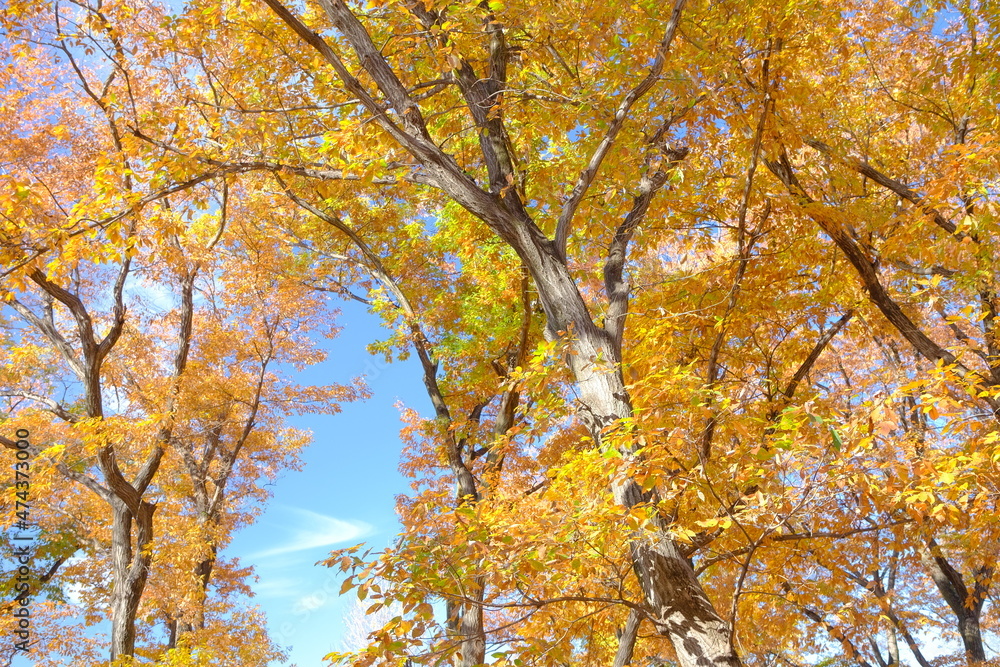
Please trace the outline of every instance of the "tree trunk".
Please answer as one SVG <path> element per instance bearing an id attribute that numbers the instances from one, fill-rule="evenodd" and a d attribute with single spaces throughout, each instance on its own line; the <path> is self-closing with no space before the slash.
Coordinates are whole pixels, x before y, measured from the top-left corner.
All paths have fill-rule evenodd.
<path id="1" fill-rule="evenodd" d="M 135 647 L 135 621 L 138 608 L 148 575 L 151 551 L 154 504 L 142 501 L 138 515 L 134 516 L 123 502 L 116 499 L 113 505 L 112 547 L 113 575 L 111 602 L 112 637 L 111 660 L 134 655 Z M 132 522 L 136 525 L 136 543 L 134 549 L 132 543 Z"/>
<path id="2" fill-rule="evenodd" d="M 986 659 L 980 626 L 980 614 L 978 609 L 976 610 L 967 610 L 968 613 L 958 621 L 959 630 L 962 638 L 968 662 L 972 664 L 984 662 Z"/>
<path id="3" fill-rule="evenodd" d="M 554 336 L 566 331 L 572 342 L 569 363 L 579 395 L 579 411 L 598 446 L 608 446 L 604 443 L 607 427 L 632 417 L 632 408 L 619 366 L 613 362 L 620 356 L 609 333 L 595 325 L 567 268 L 550 247 L 534 245 L 528 248 L 515 246 L 533 277 L 548 318 L 548 335 Z M 716 612 L 679 547 L 670 537 L 665 522 L 655 519 L 655 531 L 635 532 L 630 543 L 632 563 L 657 631 L 670 640 L 682 667 L 737 666 L 741 663 L 732 647 L 730 627 Z M 635 479 L 627 478 L 612 482 L 614 499 L 625 508 L 655 502 L 655 495 L 643 492 Z"/>
<path id="4" fill-rule="evenodd" d="M 205 603 L 207 599 L 207 591 L 217 557 L 217 547 L 213 544 L 210 548 L 211 555 L 200 562 L 196 568 L 195 573 L 199 586 L 199 594 L 198 605 L 195 618 L 193 623 L 194 629 L 205 629 Z"/>
<path id="5" fill-rule="evenodd" d="M 460 640 L 459 658 L 455 663 L 456 667 L 473 667 L 484 664 L 486 640 L 482 604 L 485 592 L 485 581 L 483 576 L 477 576 L 464 582 L 467 587 L 465 594 L 467 600 L 457 604 L 449 610 L 449 628 Z M 471 586 L 474 590 L 467 590 Z"/>
<path id="6" fill-rule="evenodd" d="M 189 618 L 184 618 L 184 612 L 180 613 L 181 618 L 175 618 L 170 621 L 172 630 L 170 648 L 175 648 L 178 642 L 183 635 L 199 630 L 203 630 L 206 626 L 204 605 L 207 599 L 207 590 L 217 557 L 217 548 L 213 545 L 211 549 L 211 555 L 202 560 L 193 570 L 194 575 L 199 587 L 197 594 L 196 606 L 193 615 Z"/>
<path id="7" fill-rule="evenodd" d="M 929 573 L 940 593 L 955 615 L 959 632 L 962 638 L 967 660 L 970 665 L 984 662 L 986 658 L 984 646 L 981 635 L 980 620 L 982 606 L 987 592 L 980 580 L 988 577 L 978 578 L 974 588 L 975 592 L 971 595 L 961 575 L 945 558 L 935 540 L 931 539 L 924 546 L 920 553 L 921 561 Z"/>
<path id="8" fill-rule="evenodd" d="M 730 627 L 715 611 L 690 565 L 675 542 L 669 538 L 665 525 L 656 520 L 656 533 L 633 535 L 631 546 L 632 563 L 642 588 L 647 605 L 652 612 L 654 625 L 660 633 L 670 639 L 681 665 L 685 667 L 705 667 L 712 665 L 737 667 L 741 663 L 730 643 Z M 627 507 L 650 500 L 649 494 L 641 494 L 638 484 L 630 479 L 612 486 L 616 501 Z"/>
<path id="9" fill-rule="evenodd" d="M 168 618 L 167 621 L 168 639 L 166 648 L 169 650 L 173 649 L 177 647 L 178 629 L 178 621 L 174 618 Z"/>
<path id="10" fill-rule="evenodd" d="M 635 609 L 631 609 L 624 628 L 619 631 L 619 648 L 615 656 L 613 663 L 613 667 L 626 667 L 631 664 L 638 635 L 638 631 L 641 624 L 642 618 L 641 614 Z"/>

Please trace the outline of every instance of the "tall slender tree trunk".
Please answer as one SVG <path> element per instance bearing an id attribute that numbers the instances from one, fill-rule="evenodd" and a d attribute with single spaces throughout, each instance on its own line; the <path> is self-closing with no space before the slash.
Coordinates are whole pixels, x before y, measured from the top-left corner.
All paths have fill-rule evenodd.
<path id="1" fill-rule="evenodd" d="M 456 667 L 474 667 L 484 664 L 485 660 L 486 639 L 483 612 L 483 604 L 485 593 L 485 578 L 481 576 L 476 576 L 463 581 L 467 589 L 465 593 L 466 600 L 455 606 L 449 619 L 450 630 L 460 639 L 459 659 L 455 662 Z"/>
<path id="2" fill-rule="evenodd" d="M 195 569 L 195 573 L 199 586 L 199 595 L 196 616 L 193 620 L 192 629 L 196 629 L 200 630 L 204 629 L 206 624 L 205 615 L 205 604 L 207 600 L 207 591 L 217 558 L 217 547 L 213 544 L 210 548 L 210 555 L 200 562 Z"/>
<path id="3" fill-rule="evenodd" d="M 626 624 L 618 633 L 619 647 L 616 653 L 613 663 L 613 667 L 626 667 L 631 664 L 638 635 L 638 631 L 641 624 L 642 618 L 641 614 L 636 609 L 632 609 L 627 619 Z"/>
<path id="4" fill-rule="evenodd" d="M 194 577 L 198 583 L 197 597 L 193 614 L 189 617 L 171 618 L 168 625 L 170 632 L 169 648 L 175 648 L 182 637 L 186 634 L 199 630 L 203 630 L 206 626 L 205 609 L 211 577 L 217 558 L 217 548 L 213 544 L 210 548 L 210 555 L 198 563 L 193 570 Z"/>

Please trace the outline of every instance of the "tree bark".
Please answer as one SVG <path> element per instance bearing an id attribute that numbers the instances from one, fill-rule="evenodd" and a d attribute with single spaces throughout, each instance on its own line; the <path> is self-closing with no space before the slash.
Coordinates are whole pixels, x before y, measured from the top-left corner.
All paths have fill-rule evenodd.
<path id="1" fill-rule="evenodd" d="M 454 613 L 449 619 L 450 630 L 457 635 L 460 641 L 459 656 L 455 667 L 475 667 L 485 663 L 486 639 L 482 605 L 485 595 L 485 578 L 481 576 L 476 576 L 464 582 L 467 588 L 471 586 L 472 590 L 466 590 L 467 599 L 455 606 Z"/>
<path id="2" fill-rule="evenodd" d="M 113 585 L 111 593 L 112 625 L 111 660 L 134 655 L 135 647 L 135 618 L 148 575 L 153 534 L 153 515 L 156 505 L 142 500 L 139 513 L 135 517 L 124 503 L 116 499 L 113 503 L 112 547 Z M 131 544 L 134 524 L 135 545 Z"/>
<path id="3" fill-rule="evenodd" d="M 524 248 L 515 246 L 532 275 L 547 315 L 549 336 L 568 335 L 571 341 L 569 363 L 579 395 L 579 412 L 599 447 L 605 447 L 608 427 L 632 417 L 632 408 L 619 366 L 614 363 L 619 354 L 610 335 L 596 326 L 566 266 L 556 254 L 550 243 Z M 632 535 L 630 547 L 632 563 L 657 631 L 670 639 L 682 667 L 705 667 L 709 665 L 737 666 L 741 663 L 731 645 L 729 626 L 716 612 L 678 544 L 672 540 L 663 519 L 655 518 L 653 531 L 637 532 Z M 643 491 L 635 479 L 629 477 L 612 482 L 614 499 L 625 508 L 656 502 L 654 494 Z M 635 455 L 626 449 L 625 455 Z"/>
<path id="4" fill-rule="evenodd" d="M 981 634 L 980 619 L 986 591 L 980 581 L 986 577 L 978 577 L 974 589 L 971 594 L 961 575 L 945 558 L 936 542 L 931 538 L 920 552 L 921 562 L 930 575 L 940 593 L 954 614 L 963 643 L 968 663 L 972 665 L 986 661 L 985 650 Z"/>
<path id="5" fill-rule="evenodd" d="M 178 639 L 184 634 L 204 629 L 206 625 L 204 605 L 207 599 L 207 591 L 216 560 L 217 548 L 213 545 L 211 549 L 211 555 L 203 560 L 195 567 L 193 572 L 198 584 L 196 606 L 192 617 L 184 620 L 178 620 Z"/>
<path id="6" fill-rule="evenodd" d="M 625 625 L 621 630 L 619 636 L 619 648 L 615 656 L 613 663 L 613 667 L 626 667 L 631 664 L 638 635 L 638 631 L 641 624 L 642 618 L 641 613 L 634 609 L 631 609 Z"/>
<path id="7" fill-rule="evenodd" d="M 103 478 L 104 486 L 89 476 L 61 466 L 59 471 L 90 489 L 109 505 L 112 516 L 111 660 L 135 654 L 135 619 L 148 576 L 153 536 L 153 517 L 156 505 L 143 498 L 159 467 L 173 425 L 169 417 L 159 429 L 155 445 L 131 482 L 126 479 L 118 462 L 115 446 L 109 443 L 98 449 L 97 461 Z M 123 262 L 113 287 L 113 318 L 108 332 L 100 339 L 96 338 L 93 318 L 79 296 L 52 281 L 38 268 L 28 274 L 33 283 L 49 298 L 60 302 L 73 314 L 80 342 L 81 353 L 78 357 L 56 328 L 23 306 L 17 309 L 24 319 L 39 329 L 60 352 L 70 367 L 81 380 L 84 388 L 84 404 L 87 417 L 98 420 L 104 419 L 102 373 L 103 363 L 119 340 L 125 324 L 124 286 L 130 271 L 130 259 Z M 172 415 L 176 406 L 177 385 L 186 365 L 192 332 L 194 271 L 181 276 L 181 317 L 178 346 L 173 363 L 172 386 L 167 398 L 166 413 Z"/>

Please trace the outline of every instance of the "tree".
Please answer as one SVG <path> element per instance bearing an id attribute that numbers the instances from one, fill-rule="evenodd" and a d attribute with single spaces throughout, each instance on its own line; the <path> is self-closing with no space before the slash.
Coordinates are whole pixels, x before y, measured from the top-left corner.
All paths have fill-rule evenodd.
<path id="1" fill-rule="evenodd" d="M 766 291 L 750 289 L 752 282 L 791 280 L 796 271 L 816 272 L 830 254 L 811 232 L 792 239 L 799 254 L 783 273 L 749 272 L 760 256 L 759 242 L 776 243 L 782 236 L 774 221 L 812 215 L 858 272 L 870 303 L 922 356 L 953 363 L 880 286 L 852 236 L 822 216 L 795 179 L 785 143 L 789 117 L 808 117 L 798 104 L 824 114 L 815 85 L 864 94 L 845 74 L 810 80 L 818 62 L 853 39 L 847 29 L 832 28 L 841 15 L 817 4 L 798 16 L 785 7 L 696 11 L 691 33 L 672 80 L 661 76 L 683 7 L 638 17 L 627 25 L 606 19 L 608 30 L 579 34 L 582 21 L 553 8 L 498 6 L 431 7 L 417 3 L 382 8 L 362 19 L 345 3 L 327 2 L 301 20 L 277 2 L 268 5 L 301 40 L 291 58 L 328 66 L 382 135 L 367 135 L 369 145 L 382 138 L 386 146 L 354 155 L 365 163 L 364 181 L 386 183 L 405 164 L 413 170 L 399 181 L 426 182 L 481 221 L 515 252 L 530 274 L 546 312 L 549 336 L 569 336 L 568 362 L 582 418 L 597 449 L 616 448 L 631 458 L 643 441 L 632 425 L 635 405 L 619 366 L 629 295 L 622 273 L 629 241 L 672 174 L 687 166 L 692 145 L 708 155 L 683 177 L 696 182 L 666 204 L 671 211 L 695 210 L 694 219 L 718 220 L 716 247 L 731 243 L 731 269 L 709 290 L 729 292 L 715 307 L 715 331 L 693 338 L 704 420 L 684 418 L 689 433 L 700 433 L 695 466 L 706 477 L 741 461 L 714 452 L 724 418 L 722 380 L 736 360 L 771 386 L 758 390 L 772 422 L 786 410 L 827 346 L 858 302 L 813 301 L 812 313 L 780 324 L 786 333 L 838 321 L 783 372 L 770 359 L 762 368 L 729 341 L 741 339 L 749 313 L 761 313 Z M 632 543 L 632 557 L 648 613 L 685 664 L 704 659 L 735 662 L 728 629 L 705 596 L 685 558 L 688 552 L 662 515 L 652 515 Z M 611 482 L 618 502 L 625 506 L 662 505 L 660 479 L 648 484 L 652 448 L 647 445 L 637 462 Z M 273 138 L 271 167 L 328 179 L 349 179 L 348 167 L 317 172 L 337 158 L 327 146 L 312 146 L 314 158 L 294 159 L 279 136 Z M 610 221 L 593 203 L 581 210 L 604 158 L 620 155 L 605 191 L 613 198 L 631 183 L 632 202 Z M 576 229 L 581 267 L 602 266 L 606 293 L 602 328 L 589 313 L 595 306 L 591 279 L 567 265 L 567 244 Z M 763 480 L 752 478 L 716 497 L 726 514 L 751 512 L 742 498 L 761 492 Z M 859 19 L 849 24 L 879 49 L 898 49 L 899 42 Z M 914 10 L 893 19 L 926 35 L 934 26 L 933 12 Z M 749 429 L 746 422 L 730 429 L 770 436 L 780 429 L 797 433 L 802 425 L 783 418 L 775 427 Z M 816 276 L 821 295 L 844 285 L 843 276 L 824 272 Z M 806 22 L 831 27 L 826 42 L 809 41 L 802 30 Z M 665 250 L 648 240 L 645 257 L 632 260 L 634 273 Z M 558 47 L 569 44 L 590 46 L 576 62 L 567 62 Z M 629 77 L 626 62 L 650 65 L 648 77 Z M 884 185 L 891 180 L 869 166 L 855 171 Z M 581 154 L 582 176 L 566 178 L 567 164 Z M 341 151 L 351 151 L 349 129 L 337 123 Z M 546 105 L 567 101 L 575 113 L 552 115 Z M 854 103 L 854 114 L 871 102 L 843 93 L 837 101 Z M 916 193 L 900 194 L 922 214 L 929 210 Z M 968 62 L 953 42 L 942 45 L 954 62 Z M 694 544 L 703 548 L 718 531 L 696 531 Z M 745 536 L 756 544 L 790 518 L 787 513 L 760 537 Z M 751 36 L 734 36 L 733 24 L 753 26 Z M 602 62 L 594 39 L 613 45 Z M 643 358 L 638 354 L 630 369 L 642 379 Z M 710 194 L 731 198 L 713 212 Z M 344 104 L 342 95 L 331 91 L 324 104 Z M 603 250 L 588 241 L 605 228 Z M 416 187 L 400 183 L 398 192 L 411 196 Z M 849 401 L 824 406 L 835 411 L 851 407 Z M 857 5 L 860 16 L 873 14 L 873 6 Z M 759 165 L 774 173 L 763 185 Z M 309 46 L 325 63 L 299 52 Z M 745 137 L 733 136 L 729 128 L 748 128 Z M 595 8 L 587 25 L 602 24 Z M 682 243 L 664 252 L 679 257 Z M 309 96 L 293 98 L 301 109 Z M 649 305 L 664 309 L 662 296 Z M 810 147 L 830 154 L 815 140 Z M 546 220 L 548 234 L 534 220 Z M 558 46 L 545 35 L 559 34 Z M 557 143 L 552 137 L 579 136 Z"/>
<path id="2" fill-rule="evenodd" d="M 129 114 L 127 151 L 177 184 L 229 175 L 281 212 L 277 226 L 261 220 L 260 230 L 287 239 L 289 278 L 369 302 L 397 331 L 380 352 L 416 351 L 436 416 L 430 422 L 408 415 L 406 460 L 419 488 L 401 507 L 407 529 L 397 546 L 372 559 L 344 551 L 330 561 L 350 572 L 360 596 L 403 607 L 352 660 L 359 664 L 457 660 L 503 664 L 619 664 L 676 659 L 681 665 L 800 662 L 820 654 L 881 667 L 901 663 L 900 641 L 924 664 L 920 626 L 956 634 L 955 660 L 976 663 L 988 658 L 982 639 L 997 543 L 991 523 L 997 430 L 996 128 L 998 16 L 990 4 L 850 2 L 564 4 L 527 2 L 357 4 L 330 0 L 293 6 L 268 0 L 254 5 L 192 2 L 180 16 L 142 23 L 115 18 L 114 29 L 152 54 L 135 60 L 149 82 L 162 82 L 153 112 Z"/>
<path id="3" fill-rule="evenodd" d="M 123 129 L 129 121 L 108 100 L 143 93 L 132 81 L 123 39 L 99 8 L 89 8 L 92 32 L 80 29 L 88 16 L 56 12 L 51 25 L 43 14 L 11 32 L 5 72 L 18 86 L 19 94 L 8 99 L 4 140 L 9 146 L 2 184 L 5 331 L 4 368 L 0 389 L 7 402 L 3 419 L 33 433 L 40 474 L 35 489 L 50 488 L 42 515 L 43 550 L 55 560 L 39 583 L 48 583 L 61 571 L 61 588 L 81 587 L 86 623 L 97 623 L 110 597 L 111 661 L 137 656 L 137 636 L 156 646 L 153 628 L 135 626 L 141 604 L 164 613 L 170 633 L 165 648 L 206 648 L 179 641 L 179 633 L 200 631 L 201 640 L 221 641 L 219 625 L 257 622 L 254 613 L 226 610 L 206 601 L 210 580 L 233 603 L 246 593 L 247 571 L 216 560 L 236 527 L 251 522 L 268 495 L 259 483 L 297 465 L 297 453 L 309 436 L 284 426 L 284 417 L 302 412 L 335 412 L 339 402 L 364 394 L 359 386 L 300 387 L 282 376 L 281 363 L 302 367 L 324 359 L 311 338 L 335 333 L 323 299 L 280 275 L 282 266 L 295 259 L 280 253 L 248 223 L 256 213 L 249 198 L 229 203 L 230 185 L 211 174 L 165 178 L 146 157 L 126 150 Z M 114 56 L 112 70 L 100 79 L 78 63 L 79 50 L 90 52 L 106 47 Z M 249 648 L 236 651 L 242 664 L 264 664 L 278 653 L 256 630 Z M 156 107 L 155 95 L 130 108 L 132 119 Z M 73 650 L 76 659 L 89 661 L 88 642 Z M 52 51 L 61 54 L 63 67 L 43 57 Z M 83 553 L 83 564 L 65 566 L 76 552 Z M 216 662 L 225 654 L 222 644 L 212 648 Z M 14 438 L 3 435 L 2 444 L 15 451 Z M 76 18 L 78 30 L 63 31 Z M 58 646 L 48 658 L 59 660 Z"/>
<path id="4" fill-rule="evenodd" d="M 519 271 L 520 303 L 514 318 L 504 317 L 507 332 L 513 324 L 516 339 L 497 350 L 504 336 L 492 330 L 493 340 L 482 330 L 479 337 L 454 328 L 446 334 L 452 338 L 433 345 L 424 328 L 435 328 L 425 313 L 419 313 L 403 285 L 387 267 L 385 260 L 401 261 L 402 257 L 380 257 L 348 222 L 317 207 L 293 192 L 280 177 L 276 177 L 290 199 L 320 221 L 332 227 L 347 244 L 346 254 L 317 247 L 311 248 L 319 260 L 314 267 L 322 276 L 332 269 L 326 261 L 333 258 L 339 265 L 353 253 L 358 256 L 348 260 L 373 279 L 368 291 L 375 293 L 378 303 L 352 294 L 353 297 L 381 309 L 388 325 L 397 327 L 398 335 L 394 346 L 406 355 L 411 347 L 420 362 L 424 386 L 436 417 L 422 426 L 443 453 L 454 484 L 455 503 L 460 511 L 489 495 L 491 482 L 499 476 L 505 460 L 504 445 L 508 434 L 514 429 L 521 390 L 521 380 L 513 375 L 524 360 L 535 329 L 526 277 Z M 485 575 L 473 574 L 458 581 L 459 595 L 448 595 L 448 586 L 431 592 L 448 597 L 447 626 L 449 639 L 457 643 L 462 665 L 477 665 L 485 662 L 485 636 L 482 606 L 486 583 Z M 499 302 L 480 292 L 499 286 L 505 294 L 511 279 L 502 280 L 494 269 L 489 279 L 493 285 L 471 280 L 459 293 L 449 295 L 467 302 L 460 308 L 446 308 L 474 330 L 483 324 Z M 461 394 L 455 397 L 439 382 L 438 371 L 444 357 L 462 378 Z M 421 527 L 420 534 L 430 527 L 416 516 L 405 516 L 404 524 Z M 483 457 L 486 464 L 479 477 L 473 474 L 473 460 Z M 411 550 L 407 557 L 411 567 L 422 558 Z M 457 406 L 468 412 L 465 420 L 458 419 Z M 411 415 L 414 429 L 421 429 L 420 420 Z M 483 356 L 490 357 L 490 364 L 483 363 Z M 302 238 L 293 230 L 292 237 Z"/>
<path id="5" fill-rule="evenodd" d="M 620 225 L 610 249 L 605 275 L 613 300 L 604 328 L 597 327 L 564 259 L 569 227 L 604 155 L 613 144 L 630 108 L 657 82 L 679 22 L 683 3 L 678 3 L 669 19 L 648 77 L 626 96 L 620 113 L 594 155 L 592 168 L 584 173 L 562 214 L 555 242 L 549 241 L 535 224 L 516 185 L 520 177 L 509 149 L 510 139 L 497 106 L 506 83 L 509 52 L 501 26 L 489 12 L 467 19 L 484 21 L 493 48 L 489 73 L 476 73 L 471 63 L 456 55 L 455 81 L 479 130 L 489 185 L 484 189 L 432 140 L 425 122 L 406 87 L 384 62 L 371 38 L 346 5 L 324 4 L 329 19 L 347 38 L 399 119 L 390 119 L 385 110 L 345 68 L 340 58 L 316 35 L 279 4 L 270 7 L 330 63 L 351 95 L 360 99 L 366 110 L 414 158 L 430 180 L 466 209 L 481 219 L 515 251 L 534 281 L 548 319 L 549 336 L 572 334 L 570 365 L 593 439 L 602 448 L 607 429 L 633 416 L 620 370 L 613 365 L 622 360 L 621 333 L 627 308 L 627 290 L 621 274 L 627 242 L 645 214 L 653 194 L 665 185 L 670 172 L 687 152 L 655 143 L 647 151 L 647 170 L 632 211 Z M 724 622 L 713 609 L 681 552 L 663 524 L 654 538 L 636 534 L 633 560 L 661 632 L 671 637 L 685 664 L 699 659 L 684 652 L 694 649 L 701 656 L 735 663 Z M 633 478 L 614 483 L 617 500 L 628 508 L 653 500 Z M 414 5 L 412 9 L 435 46 L 446 46 L 430 29 L 445 20 Z M 625 443 L 621 445 L 631 455 L 638 446 Z M 666 122 L 660 137 L 670 128 Z"/>

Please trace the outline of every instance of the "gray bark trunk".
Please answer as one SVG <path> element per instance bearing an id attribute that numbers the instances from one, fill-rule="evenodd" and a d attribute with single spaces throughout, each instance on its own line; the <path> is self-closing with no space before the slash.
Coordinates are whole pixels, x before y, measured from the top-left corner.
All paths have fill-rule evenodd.
<path id="1" fill-rule="evenodd" d="M 715 611 L 684 554 L 671 538 L 664 521 L 656 519 L 654 532 L 634 533 L 630 546 L 632 562 L 655 626 L 659 633 L 669 638 L 683 667 L 738 666 L 740 661 L 731 645 L 730 628 Z M 572 329 L 573 353 L 569 355 L 569 361 L 579 393 L 580 413 L 599 446 L 604 446 L 603 438 L 606 427 L 632 416 L 632 406 L 618 366 L 613 363 L 618 353 L 609 334 L 595 325 L 565 265 L 554 256 L 533 248 L 537 253 L 525 253 L 525 262 L 533 276 L 547 314 L 550 334 Z M 645 493 L 634 479 L 627 478 L 612 483 L 614 499 L 626 508 L 654 501 L 652 493 Z"/>
<path id="2" fill-rule="evenodd" d="M 151 553 L 150 549 L 153 535 L 153 515 L 156 505 L 142 501 L 139 512 L 135 517 L 121 501 L 113 503 L 112 549 L 113 577 L 111 596 L 112 627 L 111 660 L 135 654 L 135 621 L 138 608 L 148 575 Z M 133 522 L 135 526 L 136 544 L 132 544 Z"/>
<path id="3" fill-rule="evenodd" d="M 961 635 L 969 664 L 981 663 L 986 660 L 985 652 L 981 633 L 979 612 L 970 610 L 968 614 L 959 620 L 958 624 Z"/>
<path id="4" fill-rule="evenodd" d="M 455 663 L 456 667 L 473 667 L 484 664 L 486 643 L 482 604 L 485 592 L 485 579 L 480 576 L 465 581 L 465 586 L 473 589 L 466 591 L 467 600 L 455 606 L 452 617 L 449 621 L 450 628 L 460 639 L 460 646 L 458 659 Z"/>
<path id="5" fill-rule="evenodd" d="M 941 552 L 940 548 L 934 540 L 930 540 L 921 551 L 920 555 L 922 563 L 930 575 L 940 593 L 955 615 L 959 632 L 962 638 L 968 664 L 980 663 L 986 660 L 985 650 L 981 634 L 980 619 L 982 606 L 986 595 L 986 588 L 978 579 L 971 595 L 961 575 L 948 561 Z"/>
<path id="6" fill-rule="evenodd" d="M 888 630 L 888 643 L 889 667 L 895 667 L 900 664 L 899 655 L 899 648 L 897 635 L 894 627 L 890 627 Z"/>
<path id="7" fill-rule="evenodd" d="M 613 667 L 626 667 L 631 664 L 638 635 L 638 631 L 641 624 L 642 618 L 641 613 L 632 608 L 627 619 L 625 627 L 619 632 L 619 648 L 615 656 L 613 663 Z"/>
<path id="8" fill-rule="evenodd" d="M 527 248 L 515 246 L 533 277 L 548 318 L 548 335 L 553 336 L 572 330 L 572 352 L 569 356 L 569 363 L 579 395 L 579 412 L 599 446 L 605 446 L 604 435 L 607 427 L 632 416 L 632 407 L 619 367 L 614 362 L 618 353 L 609 334 L 595 325 L 567 269 L 548 244 L 541 247 L 533 244 Z M 737 666 L 741 663 L 732 646 L 729 626 L 716 612 L 680 548 L 671 538 L 664 522 L 657 519 L 654 532 L 634 533 L 630 546 L 632 562 L 655 626 L 660 634 L 670 639 L 682 667 Z M 634 479 L 626 478 L 612 483 L 612 491 L 616 502 L 627 508 L 654 501 L 652 493 L 645 493 Z"/>

